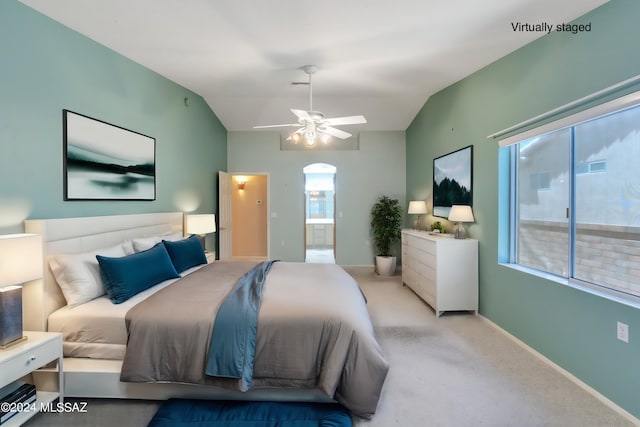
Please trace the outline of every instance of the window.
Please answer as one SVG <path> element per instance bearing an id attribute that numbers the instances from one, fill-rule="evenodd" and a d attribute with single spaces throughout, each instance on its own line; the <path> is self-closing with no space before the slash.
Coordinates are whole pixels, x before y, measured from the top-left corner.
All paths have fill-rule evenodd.
<path id="1" fill-rule="evenodd" d="M 569 247 L 568 234 L 569 230 L 566 212 L 570 200 L 569 189 L 569 154 L 571 131 L 564 129 L 515 144 L 512 149 L 517 151 L 517 165 L 514 169 L 517 173 L 517 216 L 516 263 L 526 266 L 564 276 L 567 274 L 568 254 Z M 543 168 L 548 170 L 543 173 L 538 172 Z"/>
<path id="2" fill-rule="evenodd" d="M 583 110 L 580 120 L 567 124 L 567 118 L 562 120 L 563 126 L 550 130 L 546 124 L 543 133 L 533 136 L 536 131 L 527 131 L 527 138 L 509 145 L 511 164 L 510 262 L 565 278 L 573 283 L 595 287 L 628 298 L 640 297 L 640 100 L 634 104 L 603 113 L 597 107 L 587 119 Z"/>
<path id="3" fill-rule="evenodd" d="M 580 162 L 576 165 L 576 174 L 582 174 L 597 173 L 606 172 L 606 160 L 598 160 L 600 161 Z"/>
<path id="4" fill-rule="evenodd" d="M 530 172 L 530 186 L 533 191 L 550 190 L 550 176 L 551 178 L 550 172 L 547 171 L 543 172 Z"/>

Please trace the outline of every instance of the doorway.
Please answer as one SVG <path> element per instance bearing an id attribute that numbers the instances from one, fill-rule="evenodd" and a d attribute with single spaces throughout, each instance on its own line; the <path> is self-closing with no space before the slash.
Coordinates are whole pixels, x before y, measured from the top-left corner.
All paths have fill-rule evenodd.
<path id="1" fill-rule="evenodd" d="M 317 163 L 303 167 L 304 181 L 304 234 L 305 262 L 312 263 L 335 263 L 336 253 L 335 225 L 336 177 L 337 167 L 322 163 Z"/>
<path id="2" fill-rule="evenodd" d="M 239 175 L 233 174 L 231 178 L 231 259 L 240 259 L 263 260 L 268 259 L 268 175 Z"/>

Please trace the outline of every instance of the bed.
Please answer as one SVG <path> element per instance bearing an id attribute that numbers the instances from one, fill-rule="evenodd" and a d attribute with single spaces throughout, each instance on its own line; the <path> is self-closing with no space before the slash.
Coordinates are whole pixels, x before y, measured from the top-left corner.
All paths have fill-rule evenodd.
<path id="1" fill-rule="evenodd" d="M 354 280 L 338 266 L 333 265 L 275 262 L 264 282 L 264 292 L 259 314 L 251 388 L 246 391 L 234 380 L 207 376 L 193 377 L 193 370 L 175 369 L 158 373 L 158 369 L 148 369 L 154 362 L 161 366 L 169 359 L 190 358 L 199 366 L 207 353 L 213 349 L 176 351 L 192 345 L 193 340 L 162 346 L 146 355 L 126 349 L 141 341 L 138 349 L 147 347 L 144 331 L 139 339 L 133 334 L 144 321 L 133 321 L 128 317 L 139 312 L 151 317 L 145 321 L 150 325 L 173 316 L 152 317 L 158 312 L 173 313 L 170 302 L 185 299 L 188 308 L 201 301 L 193 287 L 223 277 L 215 286 L 223 297 L 233 289 L 239 275 L 255 266 L 252 262 L 218 262 L 188 268 L 178 277 L 170 278 L 135 295 L 120 304 L 113 304 L 107 296 L 68 303 L 52 271 L 56 266 L 51 260 L 120 245 L 124 242 L 153 243 L 162 235 L 168 240 L 177 240 L 182 237 L 182 212 L 25 221 L 25 232 L 42 234 L 45 271 L 44 279 L 26 284 L 23 291 L 25 330 L 59 330 L 64 336 L 65 395 L 72 397 L 89 397 L 163 399 L 182 397 L 219 399 L 340 402 L 356 415 L 366 418 L 372 417 L 389 367 L 375 339 L 363 296 Z M 44 390 L 56 379 L 54 371 L 37 372 L 35 379 Z M 187 317 L 201 327 L 207 315 L 196 318 L 187 312 L 175 315 L 174 324 Z M 225 302 L 221 299 L 200 306 L 195 312 L 215 311 Z M 163 347 L 171 347 L 174 353 L 152 360 Z M 166 334 L 182 338 L 183 333 L 170 332 Z M 185 331 L 196 328 L 182 325 Z"/>

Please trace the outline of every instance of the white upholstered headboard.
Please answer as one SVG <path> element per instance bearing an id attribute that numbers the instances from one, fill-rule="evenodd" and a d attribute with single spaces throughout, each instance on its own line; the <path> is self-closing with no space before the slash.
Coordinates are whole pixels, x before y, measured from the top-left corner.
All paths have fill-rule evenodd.
<path id="1" fill-rule="evenodd" d="M 52 274 L 47 262 L 48 256 L 64 253 L 79 253 L 115 245 L 125 240 L 173 232 L 183 232 L 183 212 L 172 212 L 170 213 L 157 213 L 88 217 L 33 220 L 25 220 L 25 232 L 41 234 L 43 242 L 43 253 L 44 273 L 43 279 L 26 283 L 23 288 L 23 308 L 24 330 L 46 331 L 48 314 L 67 304 Z"/>

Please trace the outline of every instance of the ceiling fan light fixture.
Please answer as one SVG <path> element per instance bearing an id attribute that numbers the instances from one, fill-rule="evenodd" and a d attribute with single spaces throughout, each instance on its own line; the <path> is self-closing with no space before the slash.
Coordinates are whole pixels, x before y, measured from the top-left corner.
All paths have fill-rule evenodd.
<path id="1" fill-rule="evenodd" d="M 305 132 L 305 137 L 306 145 L 308 146 L 312 146 L 315 144 L 316 140 L 316 132 L 313 130 L 309 130 Z"/>
<path id="2" fill-rule="evenodd" d="M 321 133 L 320 139 L 322 143 L 327 144 L 331 141 L 331 137 L 329 134 L 325 133 Z"/>
<path id="3" fill-rule="evenodd" d="M 352 134 L 335 127 L 344 125 L 363 124 L 368 123 L 363 115 L 326 118 L 322 112 L 313 109 L 313 96 L 311 76 L 317 71 L 318 67 L 313 65 L 308 65 L 301 68 L 309 75 L 308 82 L 291 82 L 295 85 L 307 85 L 309 88 L 309 110 L 292 109 L 290 110 L 297 118 L 297 123 L 293 124 L 283 124 L 254 126 L 254 128 L 273 128 L 294 126 L 299 128 L 297 131 L 290 134 L 287 140 L 295 144 L 299 142 L 304 138 L 305 146 L 312 147 L 319 141 L 324 144 L 332 142 L 334 138 L 345 139 L 350 138 Z"/>

